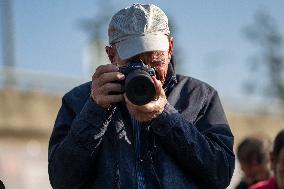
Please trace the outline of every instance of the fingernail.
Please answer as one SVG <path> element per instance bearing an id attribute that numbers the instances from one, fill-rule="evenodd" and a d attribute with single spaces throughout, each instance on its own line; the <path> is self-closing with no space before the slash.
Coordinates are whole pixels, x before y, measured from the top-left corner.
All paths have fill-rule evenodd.
<path id="1" fill-rule="evenodd" d="M 115 71 L 119 71 L 119 67 L 117 67 L 116 66 Z"/>
<path id="2" fill-rule="evenodd" d="M 121 79 L 124 79 L 125 77 L 125 75 L 121 73 L 120 72 L 118 76 L 120 80 Z"/>

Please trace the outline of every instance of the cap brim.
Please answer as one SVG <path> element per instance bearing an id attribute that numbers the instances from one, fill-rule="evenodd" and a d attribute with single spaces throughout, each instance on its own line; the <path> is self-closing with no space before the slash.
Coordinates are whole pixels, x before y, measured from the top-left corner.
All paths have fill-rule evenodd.
<path id="1" fill-rule="evenodd" d="M 119 56 L 122 60 L 130 58 L 134 56 L 145 52 L 156 51 L 168 51 L 169 47 L 169 43 L 168 36 L 167 36 L 163 34 L 145 34 L 147 35 L 128 37 L 128 38 L 117 43 L 116 46 Z"/>

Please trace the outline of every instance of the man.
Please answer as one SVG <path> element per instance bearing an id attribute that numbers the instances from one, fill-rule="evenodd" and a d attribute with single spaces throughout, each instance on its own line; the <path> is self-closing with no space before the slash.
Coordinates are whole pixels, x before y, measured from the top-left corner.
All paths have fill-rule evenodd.
<path id="1" fill-rule="evenodd" d="M 91 82 L 82 85 L 72 90 L 63 97 L 62 106 L 58 114 L 50 140 L 49 149 L 49 173 L 51 185 L 55 188 L 94 188 L 98 189 L 119 188 L 125 189 L 158 188 L 172 189 L 201 188 L 222 189 L 229 185 L 234 168 L 233 138 L 217 93 L 212 87 L 200 81 L 174 73 L 174 64 L 172 56 L 173 46 L 173 39 L 170 35 L 167 16 L 161 9 L 154 5 L 135 4 L 116 13 L 111 19 L 108 32 L 110 46 L 105 48 L 111 64 L 100 66 L 96 69 Z M 135 105 L 129 100 L 127 95 L 118 93 L 123 91 L 121 83 L 113 81 L 124 80 L 126 76 L 119 72 L 118 67 L 126 66 L 133 61 L 142 61 L 147 65 L 155 68 L 156 75 L 152 77 L 156 93 L 155 97 L 149 103 L 142 105 Z"/>
<path id="2" fill-rule="evenodd" d="M 2 181 L 0 179 L 0 189 L 5 189 L 5 187 Z"/>
<path id="3" fill-rule="evenodd" d="M 273 149 L 270 155 L 271 167 L 274 174 L 275 175 L 267 180 L 258 182 L 258 183 L 250 187 L 250 189 L 284 189 L 284 130 L 281 130 L 277 135 L 275 138 L 273 146 Z"/>
<path id="4" fill-rule="evenodd" d="M 244 173 L 244 177 L 243 178 L 236 188 L 237 189 L 247 189 L 252 185 L 258 182 L 259 181 L 268 179 L 270 175 L 269 164 L 269 155 L 271 148 L 271 143 L 269 138 L 265 136 L 259 135 L 250 135 L 245 138 L 238 146 L 237 151 L 237 156 L 239 160 L 242 169 Z"/>

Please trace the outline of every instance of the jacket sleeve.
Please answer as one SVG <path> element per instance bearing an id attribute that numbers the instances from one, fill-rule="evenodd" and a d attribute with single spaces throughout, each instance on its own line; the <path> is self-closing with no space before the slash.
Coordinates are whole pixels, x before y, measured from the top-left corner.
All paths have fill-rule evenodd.
<path id="1" fill-rule="evenodd" d="M 96 105 L 91 98 L 88 99 L 80 112 L 76 115 L 68 102 L 68 98 L 65 94 L 62 101 L 62 105 L 56 119 L 49 143 L 48 168 L 50 182 L 53 188 L 57 189 L 89 188 L 88 186 L 91 179 L 90 176 L 95 174 L 94 163 L 96 159 L 96 155 L 102 139 L 109 123 L 108 112 Z"/>
<path id="2" fill-rule="evenodd" d="M 229 185 L 234 169 L 235 157 L 233 151 L 233 136 L 228 125 L 220 100 L 216 91 L 214 91 L 208 99 L 207 105 L 201 110 L 195 123 L 191 123 L 184 118 L 174 107 L 167 103 L 164 110 L 160 116 L 155 120 L 151 124 L 155 134 L 156 134 L 161 145 L 183 168 L 189 176 L 195 179 L 195 180 L 201 188 L 214 188 L 218 189 L 225 188 Z"/>

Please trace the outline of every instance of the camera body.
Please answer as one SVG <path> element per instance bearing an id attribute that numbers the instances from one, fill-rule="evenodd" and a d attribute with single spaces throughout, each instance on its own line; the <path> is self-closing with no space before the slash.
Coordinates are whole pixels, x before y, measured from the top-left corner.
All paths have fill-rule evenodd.
<path id="1" fill-rule="evenodd" d="M 150 77 L 155 76 L 155 69 L 150 67 L 150 66 L 144 64 L 143 61 L 132 61 L 134 62 L 130 62 L 127 66 L 121 67 L 119 68 L 119 72 L 120 72 L 125 75 L 125 79 L 119 82 L 124 86 L 124 89 L 128 99 L 134 104 L 139 105 L 143 105 L 148 103 L 153 100 L 156 94 L 156 92 L 154 82 L 152 78 Z"/>

